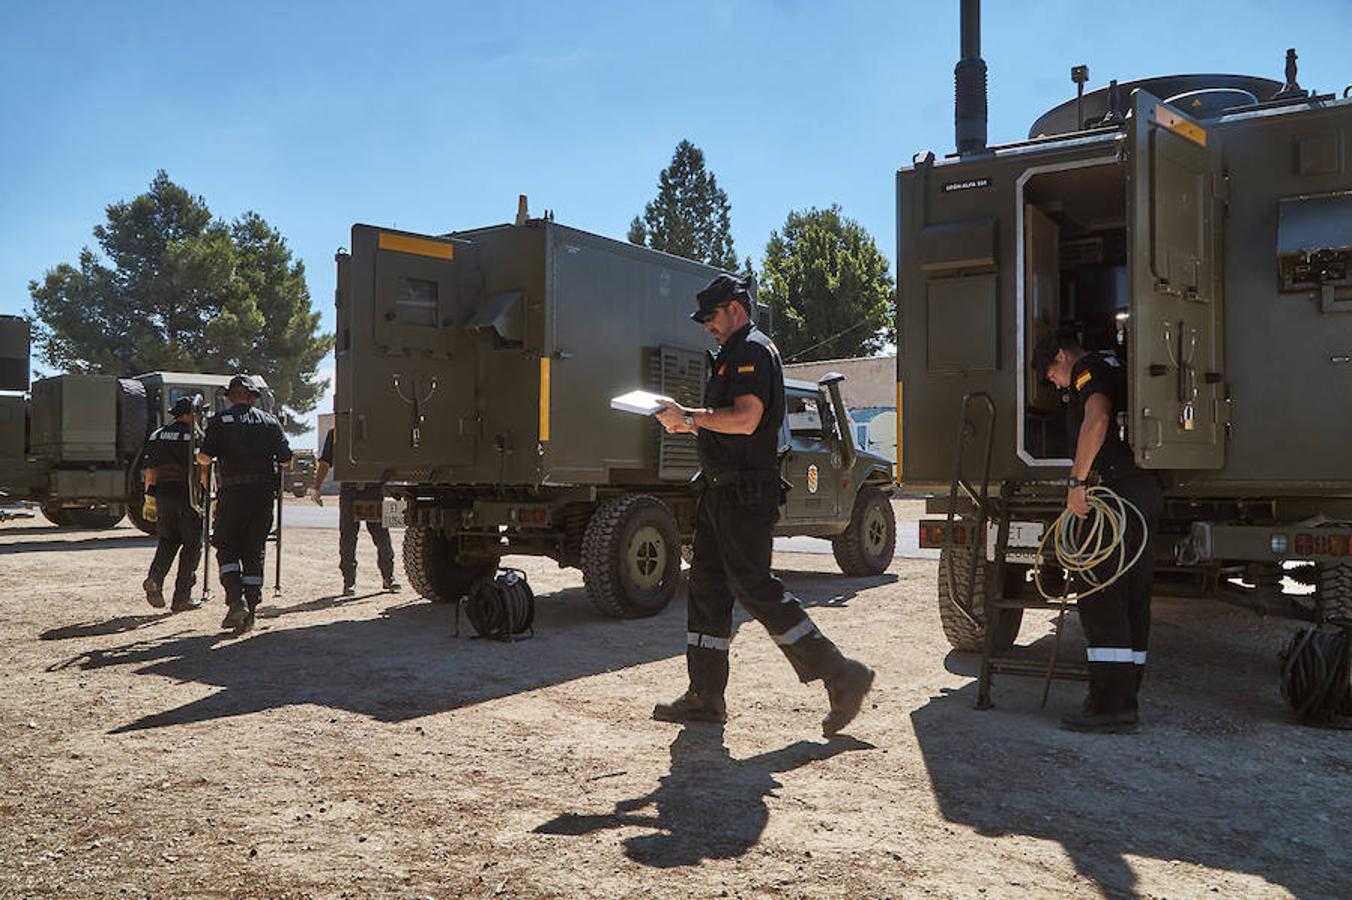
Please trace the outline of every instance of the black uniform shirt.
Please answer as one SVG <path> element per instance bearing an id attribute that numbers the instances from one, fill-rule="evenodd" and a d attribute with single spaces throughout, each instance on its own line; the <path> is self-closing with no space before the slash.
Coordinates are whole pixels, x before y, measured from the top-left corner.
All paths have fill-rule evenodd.
<path id="1" fill-rule="evenodd" d="M 239 404 L 210 418 L 200 447 L 201 451 L 217 459 L 220 464 L 223 485 L 229 480 L 239 483 L 244 481 L 271 482 L 276 476 L 273 461 L 286 462 L 292 458 L 292 451 L 277 419 L 268 413 L 245 404 Z"/>
<path id="2" fill-rule="evenodd" d="M 332 466 L 334 454 L 334 429 L 330 428 L 327 432 L 323 446 L 318 460 Z"/>
<path id="3" fill-rule="evenodd" d="M 1106 480 L 1117 480 L 1138 472 L 1131 449 L 1121 439 L 1117 420 L 1118 414 L 1126 409 L 1127 392 L 1125 372 L 1117 358 L 1091 351 L 1076 362 L 1071 371 L 1070 402 L 1068 419 L 1070 446 L 1075 449 L 1084 419 L 1086 401 L 1094 394 L 1102 394 L 1107 397 L 1110 406 L 1109 425 L 1104 442 L 1093 462 L 1093 468 Z"/>
<path id="4" fill-rule="evenodd" d="M 777 471 L 781 427 L 784 418 L 785 400 L 782 366 L 777 348 L 766 335 L 749 323 L 730 336 L 713 360 L 711 373 L 705 389 L 704 405 L 713 409 L 732 407 L 737 396 L 752 394 L 760 399 L 764 408 L 760 423 L 751 435 L 725 434 L 702 428 L 697 433 L 697 447 L 701 466 L 708 471 L 744 470 Z"/>
<path id="5" fill-rule="evenodd" d="M 175 420 L 151 433 L 147 441 L 145 466 L 156 471 L 156 492 L 185 490 L 191 462 L 189 456 L 193 426 L 191 422 L 186 423 Z"/>

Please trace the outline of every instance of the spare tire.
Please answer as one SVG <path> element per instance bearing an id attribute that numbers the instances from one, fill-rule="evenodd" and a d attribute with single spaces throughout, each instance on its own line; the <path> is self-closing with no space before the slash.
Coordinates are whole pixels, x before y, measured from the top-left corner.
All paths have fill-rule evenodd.
<path id="1" fill-rule="evenodd" d="M 130 459 L 140 452 L 145 443 L 149 428 L 149 407 L 145 385 L 140 381 L 133 379 L 118 379 L 117 402 L 117 451 L 119 459 Z"/>

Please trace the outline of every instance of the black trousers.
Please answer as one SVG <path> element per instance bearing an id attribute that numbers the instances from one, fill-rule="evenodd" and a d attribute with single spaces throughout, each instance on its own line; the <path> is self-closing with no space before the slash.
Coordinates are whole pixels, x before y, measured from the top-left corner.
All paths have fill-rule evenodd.
<path id="1" fill-rule="evenodd" d="M 163 584 L 177 556 L 178 566 L 172 600 L 179 602 L 189 600 L 196 578 L 196 570 L 201 558 L 201 516 L 192 508 L 186 491 L 159 489 L 156 495 L 158 545 L 148 573 L 158 583 Z"/>
<path id="2" fill-rule="evenodd" d="M 1146 665 L 1151 617 L 1150 609 L 1154 569 L 1153 557 L 1148 546 L 1141 556 L 1122 578 L 1103 591 L 1084 599 L 1078 605 L 1081 624 L 1086 636 L 1091 704 L 1106 713 L 1136 708 L 1139 685 Z M 1163 491 L 1156 474 L 1142 471 L 1120 480 L 1106 481 L 1106 485 L 1141 510 L 1151 535 L 1155 532 L 1163 504 Z M 1128 510 L 1126 542 L 1128 559 L 1144 541 L 1140 520 Z M 1107 577 L 1117 568 L 1115 559 L 1100 567 L 1100 577 Z"/>
<path id="3" fill-rule="evenodd" d="M 251 610 L 261 603 L 266 542 L 272 527 L 275 490 L 271 484 L 242 484 L 222 488 L 218 496 L 215 529 L 212 543 L 216 547 L 220 581 L 226 595 L 226 603 L 232 607 L 247 602 Z"/>
<path id="4" fill-rule="evenodd" d="M 776 472 L 739 479 L 725 486 L 706 488 L 698 503 L 694 540 L 694 557 L 688 580 L 687 662 L 691 689 L 705 696 L 722 696 L 728 680 L 728 656 L 735 599 L 767 629 L 803 683 L 828 676 L 844 659 L 838 648 L 819 631 L 798 602 L 771 572 L 772 532 L 778 517 L 780 486 Z"/>
<path id="5" fill-rule="evenodd" d="M 354 516 L 354 503 L 358 500 L 380 500 L 383 494 L 380 488 L 362 488 L 344 483 L 340 490 L 339 506 L 340 514 L 340 569 L 345 585 L 354 582 L 357 567 L 356 548 L 360 524 Z M 389 530 L 378 521 L 366 521 L 366 527 L 376 547 L 378 564 L 382 577 L 388 580 L 394 577 L 394 554 Z"/>

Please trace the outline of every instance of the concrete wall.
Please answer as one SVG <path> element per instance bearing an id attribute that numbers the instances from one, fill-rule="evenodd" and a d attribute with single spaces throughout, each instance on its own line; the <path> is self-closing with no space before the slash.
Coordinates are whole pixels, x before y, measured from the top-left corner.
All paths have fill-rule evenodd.
<path id="1" fill-rule="evenodd" d="M 877 407 L 896 408 L 897 362 L 895 356 L 866 358 L 842 359 L 788 364 L 784 366 L 785 378 L 814 382 L 829 372 L 837 372 L 846 376 L 847 380 L 842 386 L 842 395 L 847 408 L 853 409 Z"/>

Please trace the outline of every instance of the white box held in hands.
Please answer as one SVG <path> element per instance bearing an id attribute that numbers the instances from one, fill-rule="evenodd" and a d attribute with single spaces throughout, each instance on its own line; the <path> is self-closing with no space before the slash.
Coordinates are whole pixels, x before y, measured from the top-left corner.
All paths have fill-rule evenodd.
<path id="1" fill-rule="evenodd" d="M 610 403 L 611 409 L 642 415 L 652 415 L 661 410 L 666 402 L 674 402 L 668 397 L 641 390 L 635 390 L 611 399 Z"/>

